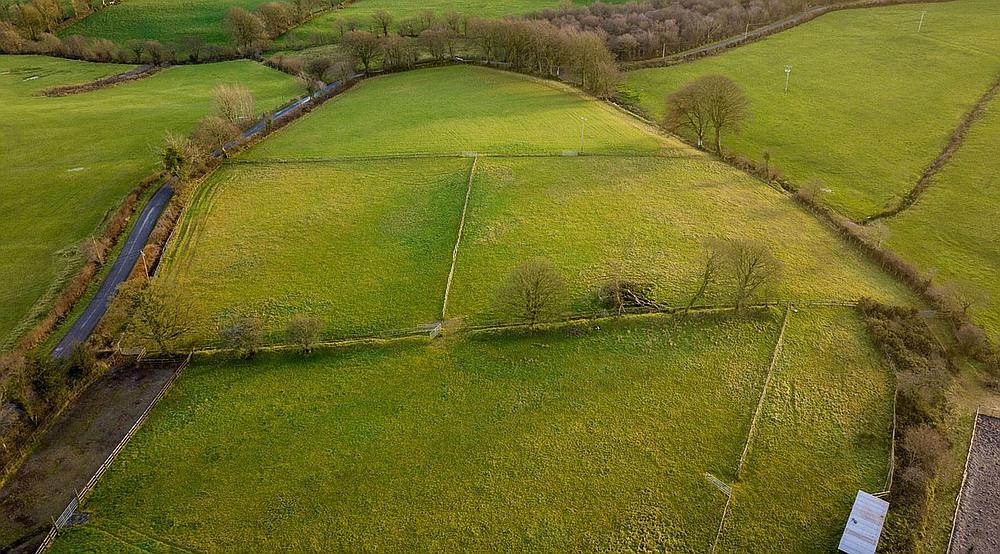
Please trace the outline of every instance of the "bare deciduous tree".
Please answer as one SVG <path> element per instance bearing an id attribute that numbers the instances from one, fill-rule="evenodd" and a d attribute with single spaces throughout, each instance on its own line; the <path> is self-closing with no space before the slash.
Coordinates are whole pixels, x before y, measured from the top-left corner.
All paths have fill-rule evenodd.
<path id="1" fill-rule="evenodd" d="M 319 341 L 324 327 L 324 323 L 322 319 L 318 317 L 306 314 L 298 314 L 291 319 L 286 329 L 286 338 L 291 342 L 301 347 L 304 353 L 310 353 Z"/>
<path id="2" fill-rule="evenodd" d="M 709 127 L 709 120 L 703 92 L 697 82 L 688 82 L 676 91 L 668 95 L 666 99 L 666 113 L 663 124 L 664 128 L 672 133 L 685 129 L 695 134 L 698 147 L 703 147 L 705 135 Z"/>
<path id="3" fill-rule="evenodd" d="M 255 102 L 252 91 L 244 85 L 238 85 L 220 84 L 214 89 L 213 94 L 214 111 L 222 117 L 236 124 L 241 125 L 254 119 Z"/>
<path id="4" fill-rule="evenodd" d="M 721 267 L 721 255 L 714 241 L 705 243 L 705 251 L 703 268 L 698 281 L 698 287 L 685 307 L 684 314 L 687 314 L 697 301 L 703 298 L 708 289 L 716 282 Z"/>
<path id="5" fill-rule="evenodd" d="M 382 36 L 387 36 L 394 20 L 394 18 L 391 14 L 384 10 L 378 10 L 372 16 L 375 23 L 382 31 Z"/>
<path id="6" fill-rule="evenodd" d="M 737 84 L 727 77 L 720 75 L 708 75 L 700 79 L 705 95 L 705 104 L 709 121 L 715 132 L 715 144 L 717 153 L 722 155 L 722 134 L 724 130 L 732 132 L 738 131 L 742 124 L 750 117 L 750 101 Z"/>
<path id="7" fill-rule="evenodd" d="M 156 283 L 147 286 L 144 281 L 130 281 L 120 287 L 116 296 L 116 301 L 126 314 L 130 314 L 127 334 L 144 343 L 154 346 L 164 353 L 172 353 L 185 346 L 186 339 L 195 326 L 189 308 L 190 303 L 181 290 Z"/>
<path id="8" fill-rule="evenodd" d="M 253 357 L 260 348 L 264 335 L 263 324 L 260 319 L 253 317 L 235 317 L 226 321 L 221 327 L 219 333 L 220 339 L 224 347 L 234 350 L 244 357 Z"/>
<path id="9" fill-rule="evenodd" d="M 782 263 L 775 258 L 766 245 L 752 240 L 730 240 L 720 243 L 721 259 L 730 282 L 735 309 L 738 313 L 742 313 L 750 301 L 777 283 L 781 275 Z"/>
<path id="10" fill-rule="evenodd" d="M 239 127 L 231 121 L 219 115 L 209 115 L 202 118 L 199 122 L 193 134 L 193 139 L 198 146 L 206 152 L 210 152 L 223 146 L 230 141 L 238 137 L 240 133 Z"/>
<path id="11" fill-rule="evenodd" d="M 545 259 L 539 258 L 524 263 L 512 270 L 497 299 L 497 307 L 500 312 L 523 320 L 533 326 L 543 319 L 555 317 L 563 313 L 567 300 L 567 292 L 562 276 L 551 262 Z"/>
<path id="12" fill-rule="evenodd" d="M 381 47 L 380 40 L 374 34 L 364 31 L 349 31 L 342 39 L 341 44 L 350 54 L 362 64 L 366 73 L 368 73 L 372 64 L 375 60 L 381 51 Z"/>
<path id="13" fill-rule="evenodd" d="M 226 12 L 225 17 L 225 26 L 227 31 L 231 38 L 238 48 L 245 49 L 251 48 L 259 44 L 266 36 L 266 29 L 264 24 L 258 16 L 238 6 L 234 6 L 229 8 Z"/>

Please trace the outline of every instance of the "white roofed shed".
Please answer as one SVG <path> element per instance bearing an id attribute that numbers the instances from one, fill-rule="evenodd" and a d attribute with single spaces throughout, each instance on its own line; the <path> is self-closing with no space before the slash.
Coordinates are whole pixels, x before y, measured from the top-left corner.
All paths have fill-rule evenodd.
<path id="1" fill-rule="evenodd" d="M 889 503 L 862 491 L 858 492 L 839 545 L 839 551 L 848 554 L 875 554 L 888 510 Z"/>

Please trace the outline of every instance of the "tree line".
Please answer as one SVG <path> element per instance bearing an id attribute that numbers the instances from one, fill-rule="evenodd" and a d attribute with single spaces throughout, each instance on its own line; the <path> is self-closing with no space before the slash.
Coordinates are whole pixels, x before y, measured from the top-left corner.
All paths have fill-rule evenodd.
<path id="1" fill-rule="evenodd" d="M 800 12 L 811 6 L 833 3 L 833 0 L 753 0 L 749 1 L 731 0 L 645 0 L 618 4 L 607 4 L 600 2 L 587 6 L 574 6 L 568 3 L 529 14 L 527 18 L 548 21 L 560 28 L 592 32 L 602 37 L 619 60 L 632 60 L 647 59 L 681 51 L 742 33 L 749 29 L 776 21 Z"/>

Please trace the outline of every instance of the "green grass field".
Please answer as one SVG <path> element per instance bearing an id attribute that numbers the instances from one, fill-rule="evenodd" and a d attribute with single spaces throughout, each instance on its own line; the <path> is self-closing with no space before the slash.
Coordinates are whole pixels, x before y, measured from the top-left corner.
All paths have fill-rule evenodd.
<path id="1" fill-rule="evenodd" d="M 975 318 L 995 338 L 1000 338 L 1000 222 L 997 216 L 997 207 L 1000 203 L 1000 159 L 997 155 L 997 146 L 1000 142 L 1000 97 L 993 99 L 984 118 L 974 125 L 960 149 L 913 207 L 886 221 L 891 232 L 887 245 L 926 271 L 935 271 L 937 282 L 952 282 L 978 301 L 972 309 Z"/>
<path id="2" fill-rule="evenodd" d="M 725 74 L 740 83 L 752 101 L 753 117 L 741 135 L 727 138 L 728 149 L 760 161 L 764 150 L 771 151 L 772 163 L 798 184 L 817 177 L 831 191 L 824 199 L 849 216 L 859 218 L 890 206 L 914 185 L 922 170 L 939 153 L 957 122 L 985 90 L 1000 69 L 1000 37 L 995 23 L 1000 15 L 1000 4 L 992 0 L 962 0 L 953 2 L 841 11 L 829 14 L 801 26 L 730 52 L 674 67 L 629 72 L 627 83 L 641 94 L 643 107 L 658 119 L 663 113 L 665 95 L 689 80 L 705 74 Z M 785 65 L 793 66 L 788 94 L 783 92 Z M 928 12 L 921 34 L 915 31 L 923 10 Z"/>
<path id="3" fill-rule="evenodd" d="M 886 275 L 854 253 L 828 230 L 777 192 L 691 149 L 665 142 L 603 105 L 519 76 L 482 69 L 462 67 L 421 71 L 371 81 L 291 125 L 226 167 L 202 189 L 169 250 L 161 278 L 187 290 L 200 317 L 199 343 L 215 338 L 218 323 L 231 314 L 259 316 L 276 339 L 295 313 L 314 313 L 326 318 L 330 337 L 410 328 L 438 320 L 472 160 L 460 157 L 408 158 L 391 154 L 473 150 L 511 153 L 513 157 L 480 157 L 474 180 L 447 317 L 484 321 L 498 318 L 493 309 L 496 292 L 513 266 L 539 255 L 552 259 L 570 284 L 574 312 L 594 310 L 597 286 L 615 275 L 654 282 L 659 300 L 682 305 L 695 287 L 705 240 L 754 237 L 767 242 L 786 265 L 785 280 L 776 297 L 804 301 L 850 300 L 865 296 L 906 303 L 912 298 Z M 565 120 L 576 120 L 585 113 L 595 149 L 620 155 L 520 157 L 536 151 L 560 151 L 548 132 Z M 436 101 L 388 104 L 395 99 L 455 97 L 444 91 L 458 91 L 458 107 L 436 114 Z M 474 95 L 471 82 L 487 82 L 495 93 Z M 710 291 L 706 303 L 729 301 L 720 291 Z M 372 159 L 349 158 L 366 152 Z"/>
<path id="4" fill-rule="evenodd" d="M 167 258 L 163 279 L 188 291 L 200 315 L 199 337 L 217 337 L 217 324 L 228 315 L 259 316 L 277 336 L 296 313 L 313 313 L 327 320 L 327 332 L 336 336 L 410 327 L 438 320 L 471 160 L 449 160 L 383 161 L 334 164 L 314 163 L 229 165 L 218 172 L 202 187 Z"/>
<path id="5" fill-rule="evenodd" d="M 450 317 L 489 315 L 496 289 L 511 269 L 523 261 L 539 255 L 551 259 L 567 279 L 575 310 L 595 309 L 597 287 L 614 276 L 657 284 L 653 294 L 660 300 L 682 306 L 697 287 L 706 239 L 750 238 L 764 241 L 785 265 L 784 279 L 776 297 L 795 300 L 838 300 L 870 296 L 903 303 L 909 298 L 890 278 L 847 248 L 832 232 L 800 210 L 788 198 L 718 162 L 700 158 L 685 159 L 598 157 L 580 158 L 483 159 L 479 162 L 449 307 Z M 724 303 L 730 300 L 719 290 L 710 290 L 705 303 Z"/>
<path id="6" fill-rule="evenodd" d="M 773 552 L 778 544 L 784 552 L 829 552 L 835 550 L 858 488 L 870 493 L 884 490 L 889 465 L 894 385 L 892 375 L 869 338 L 861 318 L 852 310 L 813 310 L 790 314 L 782 352 L 775 369 L 741 481 L 735 488 L 730 514 L 720 539 L 719 552 Z"/>
<path id="7" fill-rule="evenodd" d="M 171 68 L 149 78 L 112 88 L 59 98 L 42 97 L 38 92 L 53 86 L 80 83 L 125 70 L 127 66 L 97 64 L 30 56 L 0 56 L 0 118 L 5 122 L 0 149 L 0 162 L 6 170 L 0 182 L 0 210 L 5 216 L 0 224 L 0 277 L 6 285 L 0 295 L 0 348 L 13 338 L 12 333 L 28 318 L 45 310 L 50 287 L 80 263 L 77 247 L 84 239 L 96 232 L 104 216 L 146 175 L 154 171 L 158 150 L 165 131 L 189 132 L 199 117 L 209 112 L 213 88 L 220 83 L 245 83 L 255 92 L 260 109 L 276 106 L 302 92 L 293 78 L 249 61 Z"/>
<path id="8" fill-rule="evenodd" d="M 473 335 L 427 343 L 415 340 L 384 347 L 351 349 L 304 359 L 265 357 L 252 362 L 200 362 L 189 368 L 85 503 L 90 522 L 61 535 L 53 552 L 128 551 L 130 546 L 161 551 L 172 546 L 199 551 L 302 550 L 477 551 L 487 549 L 522 551 L 707 551 L 715 536 L 726 498 L 703 477 L 707 473 L 731 483 L 779 328 L 779 313 L 750 319 L 696 318 L 681 323 L 659 316 L 583 327 L 575 335 L 562 328 L 541 333 Z M 775 399 L 794 391 L 794 407 L 769 401 L 751 466 L 737 492 L 776 476 L 824 501 L 801 512 L 809 498 L 759 498 L 747 492 L 727 526 L 722 551 L 740 552 L 733 540 L 747 537 L 768 552 L 788 544 L 788 536 L 805 527 L 809 534 L 791 539 L 816 551 L 828 551 L 842 525 L 855 490 L 882 480 L 887 446 L 887 374 L 851 317 L 831 317 L 827 311 L 796 314 L 789 341 L 789 364 L 778 371 Z M 769 536 L 742 517 L 751 510 L 778 521 L 796 521 L 797 528 Z M 874 436 L 859 443 L 838 434 L 863 423 L 876 429 Z M 775 421 L 787 424 L 796 414 L 794 433 L 777 439 Z M 824 408 L 830 395 L 852 403 L 831 413 Z M 802 463 L 824 463 L 835 455 L 841 461 L 815 471 L 803 471 Z M 819 365 L 798 365 L 818 349 L 823 356 Z M 772 448 L 767 443 L 777 443 L 785 456 L 765 460 Z"/>
<path id="9" fill-rule="evenodd" d="M 568 87 L 520 75 L 475 67 L 460 66 L 421 70 L 366 80 L 282 131 L 248 153 L 247 157 L 254 160 L 275 159 L 282 160 L 337 156 L 382 155 L 410 153 L 459 153 L 465 151 L 508 154 L 553 153 L 580 149 L 581 118 L 585 118 L 585 152 L 648 153 L 680 146 L 647 134 L 629 117 L 602 103 L 586 99 Z"/>
<path id="10" fill-rule="evenodd" d="M 128 0 L 97 12 L 64 30 L 61 36 L 80 35 L 97 38 L 106 38 L 121 43 L 131 39 L 158 40 L 165 44 L 179 44 L 185 37 L 198 37 L 208 43 L 225 44 L 230 41 L 224 26 L 225 11 L 232 6 L 239 6 L 251 10 L 268 0 Z"/>

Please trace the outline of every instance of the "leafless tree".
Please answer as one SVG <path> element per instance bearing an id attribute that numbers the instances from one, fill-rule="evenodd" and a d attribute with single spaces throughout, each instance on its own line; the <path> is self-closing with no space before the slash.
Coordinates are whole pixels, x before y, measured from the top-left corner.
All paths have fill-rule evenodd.
<path id="1" fill-rule="evenodd" d="M 687 314 L 697 301 L 703 298 L 708 289 L 717 281 L 721 268 L 722 256 L 714 241 L 710 241 L 705 244 L 705 250 L 703 264 L 703 268 L 698 281 L 698 285 L 694 293 L 685 307 L 684 314 Z"/>
<path id="2" fill-rule="evenodd" d="M 709 75 L 698 79 L 702 82 L 701 87 L 705 95 L 704 100 L 708 119 L 715 133 L 715 147 L 718 154 L 722 155 L 722 131 L 736 132 L 749 117 L 750 101 L 737 84 L 727 77 L 720 75 Z"/>
<path id="3" fill-rule="evenodd" d="M 709 118 L 704 93 L 700 84 L 696 80 L 685 84 L 678 90 L 668 95 L 666 99 L 666 110 L 663 125 L 665 129 L 671 132 L 676 132 L 686 129 L 695 135 L 698 147 L 703 147 L 705 135 L 710 127 Z"/>
<path id="4" fill-rule="evenodd" d="M 381 51 L 381 44 L 379 38 L 367 31 L 350 31 L 344 35 L 341 43 L 344 48 L 348 52 L 362 64 L 366 73 L 369 72 L 372 64 L 377 58 Z"/>
<path id="5" fill-rule="evenodd" d="M 500 312 L 523 320 L 533 326 L 543 319 L 555 317 L 563 313 L 567 302 L 567 292 L 562 276 L 551 262 L 545 259 L 539 258 L 525 262 L 513 269 L 509 275 L 507 281 L 501 289 L 497 299 L 497 306 Z"/>
<path id="6" fill-rule="evenodd" d="M 298 314 L 291 319 L 286 330 L 286 336 L 289 341 L 300 346 L 304 353 L 310 353 L 320 340 L 324 324 L 322 319 L 313 315 L 303 314 Z"/>
<path id="7" fill-rule="evenodd" d="M 266 32 L 265 25 L 258 16 L 238 6 L 234 6 L 229 8 L 226 12 L 225 17 L 225 26 L 227 31 L 235 44 L 241 49 L 247 49 L 252 48 L 259 44 L 266 36 Z"/>
<path id="8" fill-rule="evenodd" d="M 388 36 L 390 27 L 391 27 L 394 21 L 394 16 L 384 10 L 378 10 L 372 16 L 376 26 L 382 30 L 382 36 Z"/>
<path id="9" fill-rule="evenodd" d="M 128 335 L 134 337 L 140 341 L 155 346 L 160 352 L 171 353 L 185 346 L 186 339 L 194 327 L 189 307 L 190 303 L 181 290 L 156 283 L 146 286 L 143 281 L 131 281 L 119 288 L 116 299 L 120 306 L 131 315 L 128 325 Z"/>
<path id="10" fill-rule="evenodd" d="M 259 318 L 251 317 L 234 317 L 226 321 L 220 328 L 219 335 L 223 346 L 237 352 L 242 356 L 248 358 L 253 357 L 260 348 L 263 342 L 264 332 L 263 323 Z"/>
<path id="11" fill-rule="evenodd" d="M 224 118 L 238 125 L 242 125 L 255 118 L 255 103 L 253 94 L 247 86 L 238 84 L 220 84 L 213 91 L 214 112 Z"/>
<path id="12" fill-rule="evenodd" d="M 731 286 L 733 301 L 737 313 L 743 313 L 751 300 L 778 283 L 783 268 L 781 262 L 775 258 L 766 245 L 753 240 L 739 239 L 719 243 L 721 258 Z"/>

